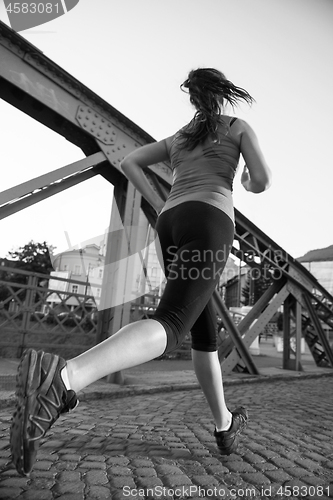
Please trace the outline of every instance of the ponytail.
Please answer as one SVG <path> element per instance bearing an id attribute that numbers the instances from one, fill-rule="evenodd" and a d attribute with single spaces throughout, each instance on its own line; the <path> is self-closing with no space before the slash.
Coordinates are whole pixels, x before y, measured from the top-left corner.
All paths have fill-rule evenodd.
<path id="1" fill-rule="evenodd" d="M 227 80 L 224 74 L 217 70 L 210 68 L 204 68 L 202 69 L 192 70 L 185 81 L 180 86 L 181 90 L 188 93 L 190 97 L 190 101 L 197 110 L 193 119 L 188 125 L 181 130 L 180 135 L 183 140 L 183 147 L 190 150 L 194 149 L 197 145 L 205 140 L 209 135 L 216 136 L 219 124 L 221 123 L 221 116 L 223 108 L 227 102 L 234 108 L 241 99 L 251 105 L 254 100 L 248 92 L 242 88 L 235 86 L 231 81 Z"/>

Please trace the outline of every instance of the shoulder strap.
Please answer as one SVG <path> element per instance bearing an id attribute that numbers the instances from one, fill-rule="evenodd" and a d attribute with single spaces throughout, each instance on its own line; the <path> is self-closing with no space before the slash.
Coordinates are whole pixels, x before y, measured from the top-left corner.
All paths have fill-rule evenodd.
<path id="1" fill-rule="evenodd" d="M 230 122 L 229 126 L 231 127 L 233 123 L 237 120 L 237 117 L 233 117 Z"/>

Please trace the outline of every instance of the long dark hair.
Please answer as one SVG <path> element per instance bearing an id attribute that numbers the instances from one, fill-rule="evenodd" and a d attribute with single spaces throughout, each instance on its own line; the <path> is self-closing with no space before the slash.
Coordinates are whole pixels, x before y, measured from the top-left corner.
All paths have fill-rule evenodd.
<path id="1" fill-rule="evenodd" d="M 241 99 L 251 105 L 254 101 L 253 97 L 244 89 L 236 86 L 230 81 L 225 76 L 222 72 L 212 68 L 200 68 L 190 71 L 187 79 L 180 86 L 181 90 L 188 93 L 190 97 L 190 101 L 197 110 L 194 117 L 191 122 L 180 131 L 180 136 L 183 140 L 183 147 L 190 150 L 194 149 L 197 145 L 205 140 L 209 135 L 216 136 L 218 127 L 221 122 L 222 109 L 227 102 L 234 108 Z"/>

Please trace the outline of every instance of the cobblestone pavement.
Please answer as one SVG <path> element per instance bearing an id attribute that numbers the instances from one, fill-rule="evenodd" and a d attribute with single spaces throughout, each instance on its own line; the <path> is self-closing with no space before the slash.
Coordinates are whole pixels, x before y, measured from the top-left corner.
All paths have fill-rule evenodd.
<path id="1" fill-rule="evenodd" d="M 226 397 L 231 409 L 241 404 L 248 406 L 250 417 L 249 426 L 244 432 L 238 452 L 226 458 L 218 454 L 212 434 L 213 428 L 211 417 L 200 390 L 176 391 L 84 402 L 72 414 L 61 417 L 49 433 L 40 448 L 35 466 L 30 478 L 20 477 L 13 468 L 0 474 L 0 499 L 49 500 L 60 498 L 64 500 L 146 498 L 162 499 L 187 498 L 223 499 L 227 498 L 290 499 L 301 498 L 322 500 L 333 497 L 333 430 L 332 425 L 333 377 L 322 377 L 309 379 L 283 380 L 226 387 Z M 10 407 L 0 411 L 0 467 L 5 468 L 10 458 L 8 448 L 10 418 Z"/>

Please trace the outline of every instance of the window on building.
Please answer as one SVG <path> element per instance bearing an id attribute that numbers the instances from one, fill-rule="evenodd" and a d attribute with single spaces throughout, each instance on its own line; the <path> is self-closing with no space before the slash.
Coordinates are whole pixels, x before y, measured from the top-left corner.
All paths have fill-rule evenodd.
<path id="1" fill-rule="evenodd" d="M 75 265 L 74 272 L 75 275 L 80 275 L 81 273 L 81 266 L 79 265 Z"/>
<path id="2" fill-rule="evenodd" d="M 101 296 L 101 290 L 102 289 L 98 288 L 96 290 L 96 296 L 99 297 Z"/>
<path id="3" fill-rule="evenodd" d="M 98 278 L 102 279 L 103 277 L 103 269 L 99 269 L 98 274 Z"/>
<path id="4" fill-rule="evenodd" d="M 72 285 L 72 293 L 78 293 L 78 285 Z"/>
<path id="5" fill-rule="evenodd" d="M 63 271 L 68 271 L 68 266 L 69 265 L 65 264 L 63 266 Z"/>

